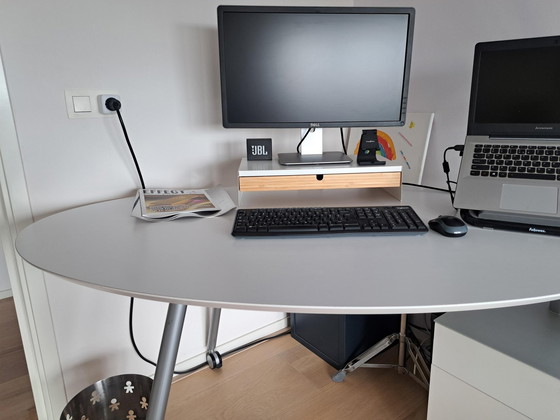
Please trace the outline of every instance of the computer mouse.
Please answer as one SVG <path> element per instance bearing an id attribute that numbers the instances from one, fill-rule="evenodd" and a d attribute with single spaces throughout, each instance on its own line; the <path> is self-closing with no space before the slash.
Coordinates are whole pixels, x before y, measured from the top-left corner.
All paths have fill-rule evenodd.
<path id="1" fill-rule="evenodd" d="M 466 225 L 459 217 L 445 215 L 441 215 L 436 218 L 429 221 L 429 227 L 433 230 L 445 236 L 450 237 L 461 237 L 465 235 L 468 230 Z"/>

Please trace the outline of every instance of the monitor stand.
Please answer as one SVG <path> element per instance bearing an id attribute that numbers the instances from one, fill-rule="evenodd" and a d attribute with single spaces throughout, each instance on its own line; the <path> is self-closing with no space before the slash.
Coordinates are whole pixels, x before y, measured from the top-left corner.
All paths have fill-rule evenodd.
<path id="1" fill-rule="evenodd" d="M 323 152 L 323 148 L 322 129 L 318 128 L 312 128 L 308 134 L 306 129 L 301 129 L 301 137 L 306 136 L 300 147 L 301 153 L 278 153 L 278 160 L 279 164 L 288 166 L 295 165 L 313 165 L 336 164 L 349 164 L 353 160 L 343 152 Z"/>
<path id="2" fill-rule="evenodd" d="M 288 166 L 293 165 L 312 165 L 335 164 L 347 164 L 352 162 L 352 158 L 351 158 L 342 152 L 325 152 L 321 154 L 310 154 L 288 153 L 278 153 L 278 160 L 279 164 Z"/>

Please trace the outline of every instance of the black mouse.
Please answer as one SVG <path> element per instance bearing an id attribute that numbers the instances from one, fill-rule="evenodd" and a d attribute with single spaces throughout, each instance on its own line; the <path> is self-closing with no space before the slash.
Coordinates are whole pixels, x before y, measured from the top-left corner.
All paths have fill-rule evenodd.
<path id="1" fill-rule="evenodd" d="M 436 218 L 429 221 L 429 227 L 433 230 L 445 236 L 450 237 L 461 237 L 466 234 L 468 229 L 466 225 L 459 217 L 445 215 L 441 215 Z"/>

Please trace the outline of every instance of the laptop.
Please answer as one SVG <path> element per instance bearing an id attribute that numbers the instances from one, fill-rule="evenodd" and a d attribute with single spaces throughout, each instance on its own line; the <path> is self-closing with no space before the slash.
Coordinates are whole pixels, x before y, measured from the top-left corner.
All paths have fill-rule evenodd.
<path id="1" fill-rule="evenodd" d="M 478 43 L 475 48 L 474 64 L 466 139 L 458 177 L 454 205 L 469 223 L 485 227 L 508 228 L 532 232 L 560 234 L 560 36 Z"/>

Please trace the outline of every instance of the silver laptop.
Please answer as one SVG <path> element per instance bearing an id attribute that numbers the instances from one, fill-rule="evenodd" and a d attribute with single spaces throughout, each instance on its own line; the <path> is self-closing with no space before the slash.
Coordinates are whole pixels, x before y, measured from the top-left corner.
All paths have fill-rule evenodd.
<path id="1" fill-rule="evenodd" d="M 560 36 L 479 43 L 476 45 L 466 141 L 459 173 L 454 204 L 455 208 L 471 210 L 480 218 L 506 222 L 560 227 Z"/>

